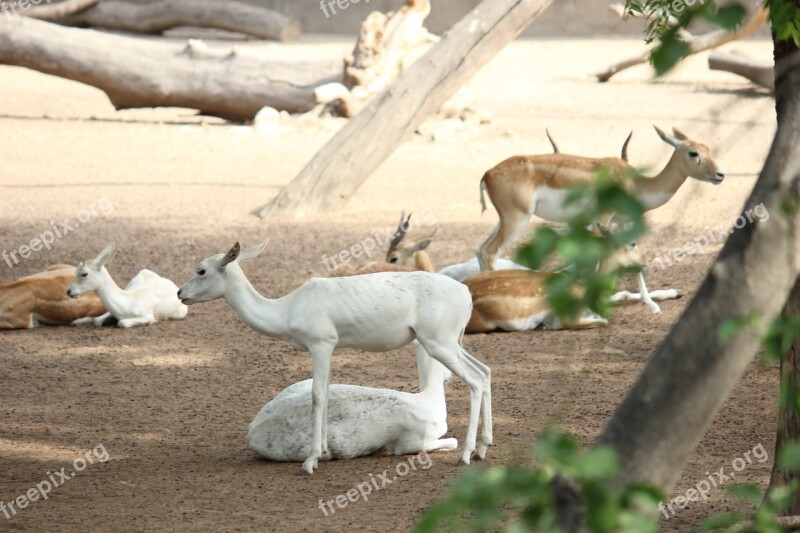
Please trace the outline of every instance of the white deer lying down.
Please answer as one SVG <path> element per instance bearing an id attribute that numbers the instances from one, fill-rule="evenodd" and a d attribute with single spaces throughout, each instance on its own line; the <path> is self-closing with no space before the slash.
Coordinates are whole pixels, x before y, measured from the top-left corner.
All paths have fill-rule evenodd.
<path id="1" fill-rule="evenodd" d="M 597 171 L 604 167 L 620 172 L 634 168 L 622 158 L 590 158 L 556 153 L 530 156 L 515 156 L 505 160 L 486 172 L 480 181 L 481 203 L 485 211 L 484 191 L 488 194 L 499 215 L 499 223 L 493 232 L 479 248 L 477 254 L 482 271 L 493 270 L 495 258 L 529 222 L 533 215 L 545 220 L 558 223 L 566 223 L 573 212 L 562 205 L 570 187 L 591 182 Z M 630 186 L 631 193 L 640 200 L 647 211 L 658 208 L 671 199 L 688 177 L 715 184 L 721 183 L 725 177 L 711 157 L 707 146 L 692 140 L 673 127 L 674 138 L 655 128 L 661 139 L 675 149 L 672 156 L 662 171 L 654 177 L 631 181 Z M 638 280 L 644 303 L 656 314 L 661 309 L 648 297 L 643 275 L 639 273 Z"/>
<path id="2" fill-rule="evenodd" d="M 113 281 L 105 266 L 117 252 L 116 243 L 111 243 L 96 258 L 79 264 L 73 281 L 67 290 L 67 294 L 74 299 L 90 291 L 96 292 L 108 312 L 96 318 L 76 321 L 77 324 L 93 322 L 95 326 L 101 326 L 105 320 L 112 316 L 118 320 L 118 326 L 125 328 L 153 324 L 160 320 L 183 319 L 189 309 L 177 299 L 177 286 L 170 280 L 162 277 L 150 270 L 144 269 L 137 273 L 124 290 Z"/>
<path id="3" fill-rule="evenodd" d="M 328 388 L 332 354 L 336 347 L 356 348 L 374 352 L 384 352 L 402 347 L 417 339 L 426 352 L 467 383 L 470 395 L 470 410 L 468 430 L 460 461 L 468 464 L 474 454 L 483 459 L 492 440 L 490 369 L 467 352 L 460 342 L 470 317 L 471 299 L 466 286 L 444 276 L 422 272 L 389 272 L 338 278 L 313 278 L 286 296 L 273 300 L 262 297 L 248 281 L 238 263 L 258 256 L 266 246 L 266 242 L 242 251 L 238 242 L 226 253 L 213 256 L 200 263 L 193 278 L 181 287 L 178 296 L 186 305 L 224 298 L 246 323 L 261 333 L 287 341 L 296 349 L 310 352 L 312 360 L 312 377 L 313 445 L 302 467 L 303 472 L 312 474 L 320 459 L 329 453 L 327 432 Z M 476 448 L 479 415 L 482 419 L 482 434 Z"/>
<path id="4" fill-rule="evenodd" d="M 420 452 L 445 451 L 457 449 L 456 438 L 440 439 L 447 432 L 445 393 L 445 383 L 451 378 L 451 372 L 427 354 L 417 341 L 413 341 L 418 367 L 420 392 L 416 394 L 392 390 L 340 384 L 330 385 L 328 403 L 328 450 L 319 460 L 348 459 L 372 454 L 384 448 L 392 455 L 416 454 Z M 304 461 L 312 452 L 312 414 L 309 407 L 312 403 L 312 379 L 290 385 L 264 406 L 249 426 L 247 439 L 249 447 L 263 457 L 275 461 Z"/>
<path id="5" fill-rule="evenodd" d="M 28 276 L 0 286 L 0 329 L 31 329 L 41 324 L 54 325 L 66 325 L 85 317 L 97 317 L 106 311 L 97 295 L 93 292 L 88 293 L 77 299 L 69 298 L 66 291 L 76 272 L 75 267 L 68 265 L 52 265 L 44 272 Z"/>
<path id="6" fill-rule="evenodd" d="M 402 212 L 399 225 L 389 245 L 385 262 L 369 262 L 359 268 L 355 268 L 349 263 L 342 264 L 331 273 L 331 277 L 358 275 L 379 272 L 392 272 L 415 271 L 436 272 L 432 261 L 426 251 L 431 242 L 436 230 L 422 237 L 412 240 L 407 239 L 407 234 L 410 224 L 411 213 L 407 218 Z M 478 259 L 474 257 L 467 261 L 442 268 L 438 272 L 457 281 L 461 281 L 480 272 Z M 527 270 L 527 268 L 507 259 L 497 259 L 497 270 L 510 269 L 520 269 Z"/>

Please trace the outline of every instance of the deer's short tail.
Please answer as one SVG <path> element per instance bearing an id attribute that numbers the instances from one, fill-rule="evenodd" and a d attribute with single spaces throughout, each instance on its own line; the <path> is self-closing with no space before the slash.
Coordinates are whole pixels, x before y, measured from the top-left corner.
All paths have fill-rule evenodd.
<path id="1" fill-rule="evenodd" d="M 484 194 L 487 190 L 485 180 L 487 176 L 485 173 L 480 182 L 480 193 L 481 213 L 485 212 L 487 208 L 486 205 Z"/>

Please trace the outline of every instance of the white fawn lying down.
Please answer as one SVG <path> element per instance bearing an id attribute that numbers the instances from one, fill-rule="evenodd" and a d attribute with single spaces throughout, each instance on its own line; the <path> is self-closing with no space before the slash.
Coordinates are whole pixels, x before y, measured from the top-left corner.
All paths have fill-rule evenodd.
<path id="1" fill-rule="evenodd" d="M 419 378 L 420 393 L 412 393 L 351 385 L 330 384 L 328 403 L 328 451 L 320 456 L 320 460 L 345 459 L 369 455 L 386 448 L 389 454 L 398 455 L 457 449 L 456 438 L 440 439 L 447 431 L 445 392 L 444 387 L 452 373 L 425 352 L 418 342 L 414 341 Z M 248 446 L 264 458 L 276 461 L 303 461 L 311 454 L 312 446 L 312 379 L 290 385 L 263 407 L 249 426 L 247 438 Z"/>
<path id="2" fill-rule="evenodd" d="M 495 259 L 520 231 L 526 228 L 533 215 L 552 222 L 566 223 L 579 206 L 564 207 L 563 202 L 570 188 L 582 184 L 590 183 L 602 167 L 621 173 L 634 169 L 627 161 L 617 157 L 593 158 L 556 153 L 530 156 L 515 156 L 505 160 L 486 172 L 480 181 L 481 203 L 485 211 L 484 191 L 488 194 L 499 215 L 498 225 L 478 249 L 477 256 L 482 271 L 495 270 Z M 662 206 L 674 195 L 688 177 L 715 184 L 721 183 L 725 177 L 711 157 L 707 146 L 692 140 L 673 127 L 674 136 L 670 136 L 655 128 L 661 139 L 675 149 L 672 156 L 662 171 L 654 177 L 634 180 L 629 183 L 630 192 L 649 210 Z M 643 299 L 653 312 L 660 312 L 658 306 L 649 299 Z M 647 293 L 643 275 L 639 274 L 639 284 L 643 296 Z"/>
<path id="3" fill-rule="evenodd" d="M 67 294 L 71 297 L 76 298 L 90 291 L 95 291 L 109 312 L 94 319 L 84 319 L 75 323 L 93 322 L 95 326 L 100 326 L 112 316 L 117 319 L 117 326 L 124 328 L 153 324 L 160 320 L 183 319 L 189 309 L 177 299 L 177 286 L 171 281 L 147 269 L 140 270 L 123 291 L 114 281 L 105 266 L 114 256 L 117 250 L 116 244 L 111 243 L 95 258 L 79 264 L 73 281 L 67 290 Z"/>
<path id="4" fill-rule="evenodd" d="M 223 298 L 249 326 L 266 335 L 284 340 L 298 350 L 310 352 L 312 360 L 312 386 L 313 444 L 301 470 L 310 475 L 317 468 L 319 459 L 328 453 L 328 389 L 332 354 L 337 347 L 357 348 L 373 352 L 383 352 L 399 348 L 417 340 L 425 351 L 465 382 L 470 393 L 470 411 L 468 428 L 460 461 L 468 464 L 474 455 L 483 459 L 492 441 L 491 394 L 490 369 L 462 348 L 461 339 L 470 315 L 471 299 L 466 286 L 444 276 L 422 272 L 385 272 L 359 276 L 332 278 L 313 278 L 284 297 L 276 299 L 263 298 L 252 286 L 238 263 L 258 256 L 266 246 L 265 242 L 260 245 L 242 250 L 238 242 L 226 253 L 207 258 L 197 266 L 195 276 L 181 287 L 178 296 L 184 303 L 191 304 Z M 480 441 L 476 443 L 479 417 L 483 419 Z"/>
<path id="5" fill-rule="evenodd" d="M 27 329 L 36 327 L 40 324 L 53 325 L 65 325 L 86 317 L 97 317 L 107 311 L 95 292 L 89 292 L 77 299 L 70 298 L 67 294 L 67 288 L 75 276 L 76 268 L 69 265 L 53 265 L 43 272 L 24 277 L 0 286 L 0 329 Z"/>

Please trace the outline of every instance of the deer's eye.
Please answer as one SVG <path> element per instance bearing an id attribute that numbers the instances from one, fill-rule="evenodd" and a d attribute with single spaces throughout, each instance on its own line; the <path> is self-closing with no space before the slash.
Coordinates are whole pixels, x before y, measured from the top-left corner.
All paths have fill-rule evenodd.
<path id="1" fill-rule="evenodd" d="M 88 273 L 87 272 L 83 272 L 81 275 L 82 278 L 86 278 L 88 275 Z"/>
<path id="2" fill-rule="evenodd" d="M 689 150 L 688 153 L 689 156 L 693 158 L 695 158 L 699 156 L 699 152 L 698 152 L 695 150 Z"/>
<path id="3" fill-rule="evenodd" d="M 398 259 L 396 256 L 392 256 L 394 257 L 390 257 L 388 261 L 390 263 L 397 263 Z"/>
<path id="4" fill-rule="evenodd" d="M 201 269 L 196 273 L 200 276 L 203 276 L 205 273 L 206 272 L 205 269 Z"/>

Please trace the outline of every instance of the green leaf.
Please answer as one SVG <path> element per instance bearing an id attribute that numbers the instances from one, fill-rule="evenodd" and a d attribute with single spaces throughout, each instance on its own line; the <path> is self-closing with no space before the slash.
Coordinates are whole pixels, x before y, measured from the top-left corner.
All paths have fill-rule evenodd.
<path id="1" fill-rule="evenodd" d="M 609 447 L 602 447 L 598 446 L 589 450 L 578 460 L 577 465 L 581 477 L 587 479 L 613 478 L 619 475 L 619 463 L 616 452 Z"/>
<path id="2" fill-rule="evenodd" d="M 743 520 L 743 517 L 741 513 L 725 513 L 723 514 L 719 514 L 713 515 L 704 521 L 701 527 L 701 531 L 706 532 L 724 530 Z"/>
<path id="3" fill-rule="evenodd" d="M 761 491 L 757 485 L 747 483 L 731 485 L 728 489 L 728 493 L 734 497 L 754 505 L 758 505 L 762 499 Z"/>
<path id="4" fill-rule="evenodd" d="M 784 444 L 778 455 L 778 464 L 782 469 L 787 471 L 800 470 L 800 442 L 792 441 Z"/>
<path id="5" fill-rule="evenodd" d="M 670 70 L 682 59 L 689 53 L 690 47 L 686 42 L 679 40 L 677 36 L 670 34 L 670 36 L 664 38 L 659 46 L 652 52 L 651 59 L 657 76 L 661 76 Z"/>
<path id="6" fill-rule="evenodd" d="M 733 30 L 742 23 L 747 14 L 747 9 L 740 4 L 730 4 L 710 12 L 702 11 L 701 16 L 710 22 L 724 29 Z"/>

